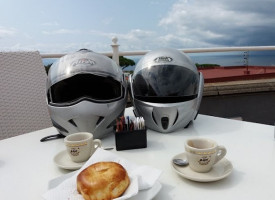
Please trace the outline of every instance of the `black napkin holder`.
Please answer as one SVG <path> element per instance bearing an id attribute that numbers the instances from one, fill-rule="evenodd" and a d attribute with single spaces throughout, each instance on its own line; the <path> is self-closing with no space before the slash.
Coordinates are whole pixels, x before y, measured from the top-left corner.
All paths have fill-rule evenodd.
<path id="1" fill-rule="evenodd" d="M 133 149 L 146 148 L 147 146 L 147 128 L 140 130 L 125 131 L 115 132 L 115 136 L 116 148 L 117 151 Z"/>

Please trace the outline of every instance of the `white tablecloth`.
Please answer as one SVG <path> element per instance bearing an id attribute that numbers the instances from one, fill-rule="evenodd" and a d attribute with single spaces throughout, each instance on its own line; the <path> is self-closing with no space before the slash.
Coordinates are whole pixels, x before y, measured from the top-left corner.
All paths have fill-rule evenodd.
<path id="1" fill-rule="evenodd" d="M 111 150 L 113 152 L 135 163 L 140 164 L 148 165 L 162 170 L 162 174 L 159 180 L 163 187 L 154 199 L 172 200 L 193 199 L 199 200 L 254 199 L 275 199 L 274 187 L 275 175 L 275 152 L 274 127 L 272 126 L 214 117 L 202 115 L 199 115 L 195 121 L 187 129 L 183 129 L 169 134 L 164 134 L 149 130 L 147 133 L 147 148 L 121 151 Z M 65 149 L 62 139 L 55 140 L 41 143 L 40 139 L 45 136 L 57 133 L 56 129 L 52 127 L 45 129 L 0 141 L 0 199 L 24 199 L 33 200 L 42 199 L 41 195 L 48 190 L 48 184 L 50 180 L 71 172 L 57 167 L 53 161 L 53 157 L 60 151 Z M 183 178 L 174 172 L 171 166 L 171 158 L 180 153 L 184 152 L 184 141 L 188 138 L 199 136 L 210 138 L 215 140 L 220 144 L 225 146 L 228 150 L 226 158 L 232 162 L 234 168 L 232 174 L 226 178 L 217 182 L 205 183 L 194 182 Z M 114 134 L 111 134 L 102 140 L 103 146 L 115 146 Z M 131 109 L 127 109 L 126 113 L 131 115 Z"/>

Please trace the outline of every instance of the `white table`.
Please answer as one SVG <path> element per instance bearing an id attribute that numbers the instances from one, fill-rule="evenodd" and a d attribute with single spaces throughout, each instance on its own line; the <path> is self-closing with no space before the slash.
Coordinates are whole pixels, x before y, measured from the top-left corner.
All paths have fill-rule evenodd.
<path id="1" fill-rule="evenodd" d="M 175 199 L 197 200 L 244 199 L 271 199 L 275 200 L 275 152 L 274 127 L 272 126 L 214 117 L 202 115 L 199 115 L 192 125 L 189 128 L 168 134 L 163 134 L 148 130 L 147 134 L 148 144 L 148 148 L 122 151 L 110 150 L 113 152 L 137 164 L 145 164 L 158 168 L 162 170 L 162 174 L 159 180 L 162 186 L 161 190 L 154 199 L 176 200 Z M 56 129 L 52 127 L 45 129 L 0 141 L 0 199 L 7 199 L 11 200 L 16 199 L 33 200 L 42 199 L 41 195 L 47 191 L 49 181 L 72 171 L 70 171 L 58 168 L 53 161 L 53 157 L 59 152 L 65 148 L 61 139 L 41 143 L 40 139 L 45 136 L 57 133 Z M 184 152 L 184 141 L 188 138 L 197 136 L 211 138 L 215 140 L 220 144 L 224 145 L 228 150 L 226 158 L 232 162 L 234 169 L 231 175 L 224 179 L 216 182 L 206 183 L 195 182 L 182 178 L 174 172 L 171 166 L 171 158 L 180 153 Z M 115 146 L 114 135 L 112 134 L 102 140 L 103 146 Z M 132 112 L 128 108 L 126 113 Z"/>

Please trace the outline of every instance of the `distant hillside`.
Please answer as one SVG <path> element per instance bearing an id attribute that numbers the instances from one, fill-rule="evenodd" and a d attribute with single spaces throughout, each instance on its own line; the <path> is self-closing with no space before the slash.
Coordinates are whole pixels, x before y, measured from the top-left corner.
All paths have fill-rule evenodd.
<path id="1" fill-rule="evenodd" d="M 216 64 L 200 64 L 196 63 L 196 65 L 195 63 L 196 67 L 201 69 L 202 68 L 207 68 L 220 67 L 220 65 Z"/>

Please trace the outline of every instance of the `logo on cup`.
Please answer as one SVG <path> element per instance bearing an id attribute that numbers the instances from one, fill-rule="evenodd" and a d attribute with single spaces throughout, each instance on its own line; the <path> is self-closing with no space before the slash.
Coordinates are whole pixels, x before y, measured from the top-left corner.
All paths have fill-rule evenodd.
<path id="1" fill-rule="evenodd" d="M 73 156 L 78 156 L 80 152 L 79 149 L 80 148 L 73 148 L 70 150 L 70 154 Z"/>
<path id="2" fill-rule="evenodd" d="M 203 156 L 205 157 L 199 158 L 201 159 L 197 162 L 201 165 L 206 165 L 210 162 L 211 158 L 211 156 L 207 157 L 208 156 Z"/>

